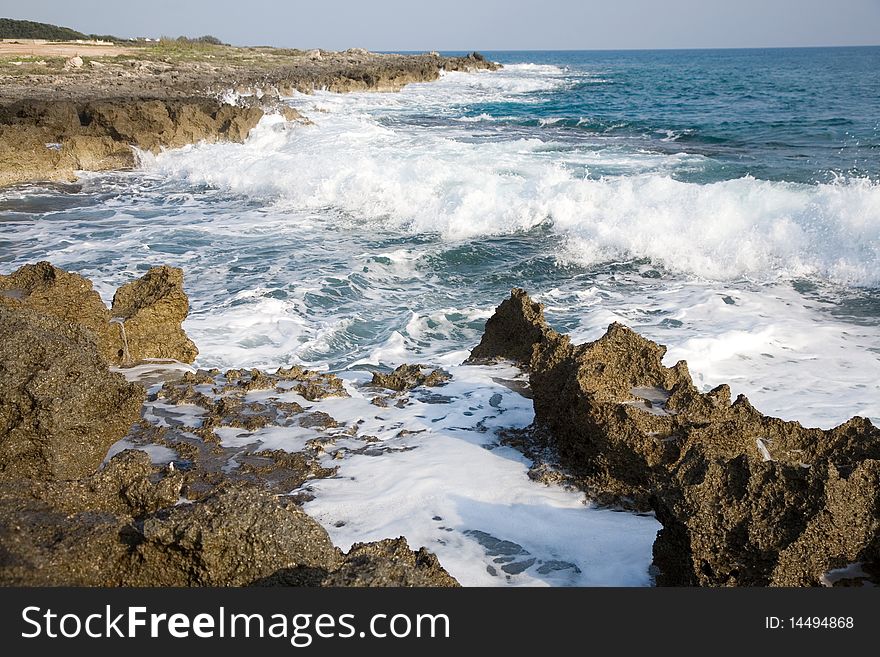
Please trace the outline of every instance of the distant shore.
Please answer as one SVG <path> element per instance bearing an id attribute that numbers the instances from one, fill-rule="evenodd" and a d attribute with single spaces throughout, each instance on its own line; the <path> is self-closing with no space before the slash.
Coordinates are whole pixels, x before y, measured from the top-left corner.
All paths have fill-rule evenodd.
<path id="1" fill-rule="evenodd" d="M 445 57 L 435 53 L 415 55 L 380 54 L 354 48 L 341 52 L 263 48 L 244 48 L 172 41 L 135 46 L 63 42 L 0 43 L 0 186 L 32 182 L 74 180 L 78 170 L 102 171 L 129 168 L 136 163 L 132 147 L 153 151 L 205 140 L 243 141 L 265 112 L 283 111 L 289 120 L 303 119 L 295 112 L 280 106 L 279 97 L 295 92 L 310 93 L 321 88 L 337 92 L 371 91 L 384 92 L 398 91 L 409 83 L 436 80 L 442 71 L 494 70 L 499 66 L 474 53 L 466 57 Z M 246 96 L 233 105 L 221 99 L 229 90 Z"/>

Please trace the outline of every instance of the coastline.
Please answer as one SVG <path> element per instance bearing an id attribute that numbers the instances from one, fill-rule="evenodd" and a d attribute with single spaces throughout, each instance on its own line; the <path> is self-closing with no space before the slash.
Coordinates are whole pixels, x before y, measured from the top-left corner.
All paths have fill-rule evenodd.
<path id="1" fill-rule="evenodd" d="M 118 54 L 89 56 L 87 45 L 82 47 L 85 57 L 75 56 L 63 61 L 39 58 L 39 50 L 30 58 L 5 56 L 0 62 L 0 187 L 24 183 L 73 181 L 78 170 L 103 171 L 132 168 L 136 163 L 133 148 L 154 152 L 204 140 L 242 142 L 266 112 L 282 113 L 288 120 L 308 121 L 293 109 L 282 106 L 280 96 L 324 89 L 339 93 L 363 91 L 394 92 L 411 83 L 436 80 L 442 71 L 496 70 L 499 66 L 474 53 L 466 57 L 445 57 L 435 53 L 416 55 L 378 54 L 355 48 L 340 52 L 206 46 L 160 46 L 120 48 Z M 235 103 L 223 102 L 230 91 L 237 97 Z"/>
<path id="2" fill-rule="evenodd" d="M 269 405 L 262 416 L 254 403 L 243 400 L 247 392 L 275 386 L 282 394 L 290 388 L 310 400 L 346 394 L 337 378 L 294 368 L 285 373 L 227 372 L 221 376 L 223 396 L 211 401 L 192 386 L 217 378 L 220 372 L 186 374 L 177 390 L 172 385 L 199 352 L 180 327 L 189 310 L 181 270 L 162 266 L 116 291 L 113 308 L 107 309 L 88 280 L 42 262 L 0 278 L 0 329 L 3 333 L 0 420 L 0 537 L 6 557 L 0 567 L 2 585 L 149 586 L 458 586 L 433 554 L 423 548 L 413 551 L 403 537 L 353 544 L 346 554 L 333 545 L 323 527 L 298 508 L 303 500 L 280 498 L 309 479 L 334 475 L 316 461 L 322 450 L 314 445 L 307 454 L 255 449 L 246 457 L 220 446 L 212 428 L 252 428 L 276 423 L 333 428 L 338 423 L 326 413 L 305 411 L 297 402 Z M 280 102 L 280 95 L 318 90 L 394 92 L 411 83 L 436 80 L 443 70 L 469 71 L 499 68 L 476 53 L 466 57 L 378 54 L 356 49 L 340 52 L 199 46 L 179 52 L 155 53 L 156 48 L 129 48 L 84 59 L 77 55 L 63 62 L 30 61 L 23 71 L 0 74 L 0 186 L 75 180 L 76 171 L 121 170 L 136 165 L 134 148 L 155 152 L 205 140 L 241 142 L 266 113 L 281 113 L 289 122 L 309 120 Z M 169 441 L 165 427 L 139 418 L 148 408 L 145 387 L 137 381 L 139 368 L 167 382 L 158 395 L 189 403 L 206 399 L 208 417 L 183 442 Z M 128 435 L 133 445 L 160 451 L 167 442 L 186 466 L 156 465 L 146 453 L 124 448 L 107 455 L 107 449 Z M 246 460 L 233 477 L 224 472 L 232 455 Z M 237 102 L 223 102 L 231 91 Z"/>
<path id="3" fill-rule="evenodd" d="M 127 419 L 137 405 L 143 418 L 117 442 L 97 476 L 71 453 L 47 462 L 56 481 L 34 483 L 42 474 L 32 460 L 8 469 L 13 482 L 30 479 L 29 488 L 16 483 L 0 497 L 9 513 L 26 513 L 34 545 L 39 544 L 43 514 L 109 513 L 120 523 L 142 561 L 133 565 L 105 529 L 76 521 L 63 529 L 71 536 L 85 530 L 120 558 L 113 567 L 79 579 L 112 574 L 111 582 L 171 584 L 328 583 L 343 556 L 327 553 L 311 565 L 310 580 L 279 562 L 278 573 L 253 572 L 237 580 L 217 554 L 241 542 L 256 555 L 285 547 L 257 545 L 240 536 L 203 548 L 178 540 L 182 531 L 220 532 L 208 519 L 219 510 L 247 526 L 249 508 L 277 514 L 268 501 L 234 491 L 258 486 L 301 506 L 321 524 L 337 547 L 351 547 L 341 536 L 356 534 L 368 503 L 335 516 L 327 511 L 328 490 L 344 488 L 366 498 L 362 475 L 345 459 L 366 460 L 392 452 L 410 468 L 426 458 L 448 430 L 495 433 L 497 441 L 458 442 L 479 451 L 511 447 L 530 460 L 528 478 L 553 490 L 577 489 L 606 509 L 633 510 L 664 526 L 654 548 L 653 583 L 676 586 L 864 585 L 876 581 L 878 430 L 862 416 L 822 431 L 760 413 L 726 376 L 709 386 L 690 375 L 686 359 L 699 374 L 699 362 L 687 354 L 673 367 L 664 367 L 665 343 L 680 350 L 680 340 L 642 332 L 632 316 L 616 317 L 603 337 L 588 343 L 555 314 L 560 304 L 516 268 L 503 282 L 537 288 L 555 326 L 568 328 L 571 337 L 553 330 L 543 317 L 543 309 L 520 290 L 497 308 L 472 356 L 477 361 L 515 363 L 522 369 L 485 395 L 459 360 L 426 360 L 451 372 L 410 364 L 387 374 L 330 367 L 328 375 L 293 367 L 258 371 L 253 360 L 208 361 L 227 370 L 190 370 L 197 348 L 180 329 L 188 311 L 181 270 L 154 265 L 175 261 L 198 283 L 204 271 L 181 259 L 156 254 L 142 279 L 115 277 L 112 309 L 86 300 L 92 283 L 44 263 L 0 278 L 0 311 L 34 344 L 50 348 L 74 369 L 34 363 L 28 349 L 3 360 L 51 372 L 50 381 L 78 373 L 111 372 L 139 378 L 148 390 L 145 404 L 118 379 L 102 383 L 123 399 L 118 407 Z M 206 99 L 181 97 L 155 101 L 134 98 L 122 108 L 94 98 L 82 113 L 74 102 L 75 122 L 116 131 L 126 122 L 156 149 L 162 139 L 186 139 L 191 126 L 226 124 L 227 132 L 241 132 L 247 113 L 236 126 L 192 105 Z M 459 524 L 460 531 L 492 557 L 499 541 L 520 540 L 512 563 L 491 559 L 489 576 L 519 575 L 528 566 L 558 584 L 563 569 L 580 574 L 572 560 L 550 560 L 520 538 L 473 524 Z M 447 509 L 419 508 L 431 520 L 444 523 L 429 540 L 406 529 L 359 535 L 358 541 L 405 534 L 415 547 L 428 544 L 446 568 Z M 280 170 L 309 170 L 331 142 L 325 136 L 303 149 L 318 130 L 295 133 L 295 147 L 304 159 Z M 260 291 L 264 298 L 285 299 L 306 259 L 293 259 L 276 289 Z M 458 395 L 467 400 L 467 417 L 484 408 L 487 414 L 457 425 L 443 407 Z M 383 243 L 379 258 L 335 268 L 356 277 L 374 265 L 395 265 Z M 158 580 L 152 566 L 181 551 L 186 554 L 168 580 Z M 742 302 L 719 285 L 717 307 L 743 315 Z M 276 109 L 272 93 L 236 107 L 262 113 Z M 389 369 L 409 358 L 391 349 L 368 365 Z M 650 263 L 641 272 L 665 293 L 668 273 Z M 158 359 L 170 359 L 175 373 L 146 377 Z M 509 385 L 525 391 L 514 405 L 500 388 Z M 92 274 L 106 300 L 111 299 L 103 273 Z M 422 306 L 413 306 L 410 325 L 431 314 Z M 164 115 L 171 120 L 169 129 L 155 129 L 151 117 Z M 115 452 L 132 446 L 149 453 L 148 459 Z M 65 342 L 91 354 L 85 361 L 74 359 Z M 396 560 L 396 546 L 367 547 Z M 58 416 L 51 394 L 43 398 L 51 421 Z M 503 504 L 510 505 L 514 487 L 505 479 Z M 487 431 L 486 419 L 514 411 Z M 420 426 L 396 423 L 406 414 L 419 419 Z M 328 304 L 338 309 L 338 288 L 331 288 Z M 193 564 L 211 562 L 190 580 L 181 574 L 199 570 Z M 208 171 L 221 164 L 223 156 L 202 163 Z M 253 283 L 266 280 L 265 269 L 255 269 Z M 794 412 L 809 414 L 809 404 L 797 403 Z M 210 125 L 204 131 L 234 142 Z M 298 232 L 289 241 L 297 251 L 302 238 Z M 87 273 L 69 260 L 55 263 Z M 309 99 L 302 98 L 301 111 L 311 112 Z M 439 85 L 471 78 L 454 75 Z M 363 565 L 363 552 L 347 556 Z M 535 422 L 517 424 L 516 413 Z M 447 470 L 440 476 L 461 485 Z M 874 416 L 857 409 L 845 415 Z M 85 318 L 71 310 L 87 306 Z M 498 300 L 497 290 L 480 298 Z M 28 572 L 12 575 L 27 583 Z M 171 115 L 188 116 L 186 126 Z M 603 302 L 602 317 L 613 314 Z M 230 289 L 216 294 L 224 302 Z"/>

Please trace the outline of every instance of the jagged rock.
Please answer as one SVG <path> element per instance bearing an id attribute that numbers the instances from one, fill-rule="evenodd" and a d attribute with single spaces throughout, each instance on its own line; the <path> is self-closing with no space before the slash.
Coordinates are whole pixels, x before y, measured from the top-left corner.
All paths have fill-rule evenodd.
<path id="1" fill-rule="evenodd" d="M 130 365 L 140 360 L 167 358 L 192 363 L 199 351 L 180 327 L 188 312 L 189 301 L 183 290 L 183 270 L 165 266 L 151 268 L 143 277 L 121 287 L 114 296 L 112 311 L 108 310 L 90 282 L 80 275 L 67 272 L 45 261 L 32 265 L 26 265 L 10 275 L 0 275 L 0 305 L 16 308 L 23 307 L 75 323 L 90 331 L 103 357 L 112 365 Z"/>
<path id="2" fill-rule="evenodd" d="M 126 451 L 118 455 L 96 474 L 77 482 L 46 482 L 35 480 L 20 480 L 0 485 L 0 575 L 0 584 L 26 586 L 110 586 L 119 584 L 122 572 L 129 567 L 131 546 L 137 542 L 137 532 L 133 524 L 133 518 L 174 504 L 178 498 L 182 475 L 178 473 L 156 479 L 157 473 L 145 452 Z"/>
<path id="3" fill-rule="evenodd" d="M 523 289 L 513 288 L 510 298 L 502 302 L 486 323 L 485 330 L 479 345 L 472 350 L 468 362 L 489 362 L 501 359 L 513 360 L 525 370 L 530 367 L 534 346 L 544 340 L 552 331 L 546 323 L 543 314 L 543 306 L 532 301 Z"/>
<path id="4" fill-rule="evenodd" d="M 114 295 L 111 311 L 112 317 L 122 320 L 127 343 L 128 361 L 135 361 L 151 358 L 166 358 L 192 363 L 198 353 L 196 346 L 186 335 L 181 326 L 189 311 L 189 300 L 183 289 L 183 271 L 178 268 L 163 266 L 151 268 L 143 277 L 119 288 Z M 126 360 L 124 352 L 121 359 Z"/>
<path id="5" fill-rule="evenodd" d="M 352 546 L 341 566 L 323 580 L 322 586 L 371 587 L 458 587 L 458 583 L 440 564 L 436 556 L 422 547 L 417 551 L 411 550 L 405 538 L 400 537 L 369 543 L 357 543 Z"/>
<path id="6" fill-rule="evenodd" d="M 0 305 L 16 308 L 26 308 L 70 322 L 77 324 L 90 331 L 99 348 L 102 357 L 112 362 L 117 349 L 115 336 L 119 329 L 110 324 L 110 313 L 89 280 L 78 274 L 67 272 L 44 261 L 31 265 L 25 265 L 9 275 L 0 275 Z"/>
<path id="7" fill-rule="evenodd" d="M 166 514 L 153 516 L 145 520 L 143 526 L 143 542 L 137 546 L 137 563 L 124 578 L 124 585 L 143 586 L 236 586 L 251 584 L 281 571 L 312 569 L 328 572 L 340 565 L 342 555 L 332 544 L 324 529 L 292 503 L 254 488 L 232 488 L 221 490 L 197 503 L 178 505 Z"/>
<path id="8" fill-rule="evenodd" d="M 864 418 L 855 418 L 832 430 L 812 429 L 761 414 L 741 395 L 732 404 L 729 387 L 722 385 L 704 394 L 697 390 L 683 361 L 670 368 L 661 363 L 666 349 L 619 324 L 612 324 L 604 336 L 593 342 L 577 346 L 545 325 L 541 308 L 518 289 L 487 324 L 487 332 L 472 358 L 510 358 L 529 368 L 537 426 L 548 433 L 562 463 L 581 487 L 601 502 L 654 510 L 663 527 L 653 547 L 660 585 L 818 585 L 827 571 L 860 561 L 872 565 L 880 561 L 880 507 L 877 482 L 880 471 L 880 431 Z"/>
<path id="9" fill-rule="evenodd" d="M 106 361 L 100 356 L 92 334 L 78 325 L 24 308 L 11 308 L 0 304 L 0 481 L 21 477 L 49 479 L 74 479 L 90 474 L 97 469 L 111 445 L 124 435 L 139 416 L 145 393 L 141 386 L 126 382 L 121 375 L 109 372 Z"/>
<path id="10" fill-rule="evenodd" d="M 372 385 L 379 386 L 398 391 L 405 391 L 420 386 L 431 387 L 441 385 L 452 377 L 446 372 L 440 368 L 431 370 L 425 366 L 417 364 L 403 364 L 390 373 L 385 374 L 378 372 L 373 372 Z"/>

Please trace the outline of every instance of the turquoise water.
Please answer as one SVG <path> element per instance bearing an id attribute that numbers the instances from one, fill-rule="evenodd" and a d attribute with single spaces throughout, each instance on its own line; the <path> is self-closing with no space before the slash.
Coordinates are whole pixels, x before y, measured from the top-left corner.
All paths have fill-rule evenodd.
<path id="1" fill-rule="evenodd" d="M 542 120 L 559 119 L 550 127 L 564 140 L 618 139 L 625 148 L 701 154 L 712 160 L 696 170 L 684 169 L 673 174 L 683 180 L 702 183 L 751 175 L 760 179 L 810 183 L 831 181 L 841 176 L 865 177 L 875 181 L 880 177 L 880 47 L 860 48 L 830 48 L 596 52 L 488 53 L 490 58 L 503 63 L 527 61 L 564 66 L 569 84 L 559 93 L 540 98 L 539 102 L 476 104 L 468 109 L 469 117 L 481 114 L 509 117 L 504 123 L 516 129 L 537 127 Z"/>

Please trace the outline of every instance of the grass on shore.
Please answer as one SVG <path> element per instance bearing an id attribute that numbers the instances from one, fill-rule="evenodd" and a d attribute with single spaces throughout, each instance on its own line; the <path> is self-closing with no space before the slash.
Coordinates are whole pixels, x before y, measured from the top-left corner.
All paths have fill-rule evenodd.
<path id="1" fill-rule="evenodd" d="M 28 56 L 20 55 L 14 56 L 10 55 L 0 57 L 0 75 L 9 76 L 40 75 L 56 75 L 64 71 L 65 57 L 45 56 Z"/>
<path id="2" fill-rule="evenodd" d="M 124 57 L 164 62 L 172 64 L 196 62 L 210 63 L 215 65 L 224 64 L 278 64 L 289 58 L 303 56 L 305 51 L 294 49 L 284 49 L 265 47 L 238 47 L 212 44 L 194 41 L 183 41 L 175 39 L 163 39 L 157 42 L 140 46 L 137 56 L 129 55 Z"/>

